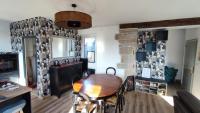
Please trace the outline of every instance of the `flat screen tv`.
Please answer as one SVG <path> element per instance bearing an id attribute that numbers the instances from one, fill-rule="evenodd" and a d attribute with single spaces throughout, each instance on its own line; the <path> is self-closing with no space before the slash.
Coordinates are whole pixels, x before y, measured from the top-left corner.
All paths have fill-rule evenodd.
<path id="1" fill-rule="evenodd" d="M 18 65 L 18 54 L 14 53 L 7 53 L 3 54 L 0 54 L 0 74 L 7 73 L 18 72 L 18 68 L 19 70 Z"/>

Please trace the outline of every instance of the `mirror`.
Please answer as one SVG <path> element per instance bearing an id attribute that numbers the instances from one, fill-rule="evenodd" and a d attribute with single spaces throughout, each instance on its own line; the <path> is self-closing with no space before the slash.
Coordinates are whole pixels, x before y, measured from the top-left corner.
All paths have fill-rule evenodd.
<path id="1" fill-rule="evenodd" d="M 57 37 L 53 37 L 52 40 L 52 58 L 65 57 L 74 57 L 75 55 L 75 39 L 69 38 Z"/>

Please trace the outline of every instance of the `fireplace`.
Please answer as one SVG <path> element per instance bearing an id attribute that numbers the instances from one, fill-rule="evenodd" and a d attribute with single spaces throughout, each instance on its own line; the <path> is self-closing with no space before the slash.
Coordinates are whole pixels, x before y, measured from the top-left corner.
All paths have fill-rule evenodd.
<path id="1" fill-rule="evenodd" d="M 6 73 L 10 72 L 8 73 L 18 71 L 18 54 L 12 53 L 2 53 L 4 54 L 0 54 L 0 74 Z"/>

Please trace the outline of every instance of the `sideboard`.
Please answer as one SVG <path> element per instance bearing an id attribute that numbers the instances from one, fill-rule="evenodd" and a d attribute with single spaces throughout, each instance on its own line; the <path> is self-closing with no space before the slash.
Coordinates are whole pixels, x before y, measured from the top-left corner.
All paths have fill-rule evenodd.
<path id="1" fill-rule="evenodd" d="M 65 64 L 58 66 L 51 66 L 49 71 L 50 75 L 50 83 L 51 95 L 57 95 L 55 96 L 60 97 L 62 93 L 70 89 L 71 89 L 72 85 L 72 82 L 78 80 L 82 78 L 82 62 L 78 62 L 70 64 Z"/>

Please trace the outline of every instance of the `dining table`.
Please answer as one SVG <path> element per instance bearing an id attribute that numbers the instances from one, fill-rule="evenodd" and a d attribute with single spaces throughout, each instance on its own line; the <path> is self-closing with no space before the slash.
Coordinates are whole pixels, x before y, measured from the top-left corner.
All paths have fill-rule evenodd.
<path id="1" fill-rule="evenodd" d="M 104 107 L 104 100 L 107 98 L 116 94 L 120 88 L 122 84 L 122 79 L 119 77 L 115 75 L 107 74 L 93 74 L 88 77 L 77 81 L 78 82 L 73 83 L 73 91 L 76 93 L 82 93 L 86 95 L 92 100 L 98 101 L 99 107 L 100 105 L 99 109 L 100 113 L 104 113 L 105 108 Z"/>
<path id="2" fill-rule="evenodd" d="M 74 92 L 80 93 L 80 92 L 87 95 L 88 97 L 97 99 L 101 99 L 114 95 L 120 88 L 122 84 L 122 79 L 119 77 L 115 75 L 107 74 L 93 74 L 88 77 L 77 81 L 73 84 L 73 88 Z"/>

